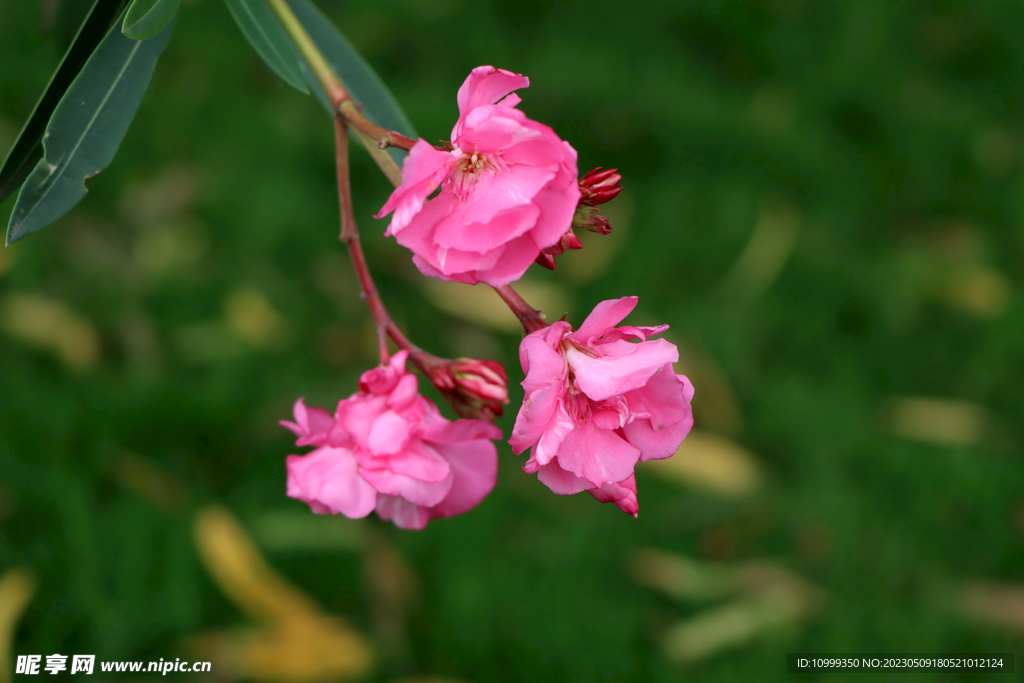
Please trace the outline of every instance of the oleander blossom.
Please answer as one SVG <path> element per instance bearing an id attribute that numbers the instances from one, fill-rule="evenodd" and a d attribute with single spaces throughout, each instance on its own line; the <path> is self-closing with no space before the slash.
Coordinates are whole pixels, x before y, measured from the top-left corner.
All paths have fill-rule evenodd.
<path id="1" fill-rule="evenodd" d="M 509 442 L 516 454 L 532 449 L 524 471 L 538 474 L 538 478 L 556 494 L 575 494 L 586 490 L 601 502 L 611 502 L 635 517 L 638 511 L 634 468 L 637 462 L 672 457 L 693 426 L 691 404 L 694 388 L 687 378 L 672 369 L 679 356 L 677 347 L 666 340 L 650 338 L 665 331 L 669 326 L 644 327 L 616 326 L 636 307 L 637 297 L 626 297 L 599 303 L 576 332 L 563 320 L 525 336 L 520 347 L 520 359 L 526 377 L 523 382 L 525 397 Z"/>
<path id="2" fill-rule="evenodd" d="M 518 279 L 543 250 L 558 243 L 570 227 L 581 195 L 577 175 L 576 151 L 549 127 L 527 118 L 516 106 L 522 101 L 513 91 L 529 86 L 527 77 L 487 65 L 474 69 L 458 91 L 459 118 L 452 132 L 452 151 L 439 150 L 420 138 L 403 163 L 402 182 L 377 215 L 378 219 L 394 211 L 387 233 L 413 252 L 413 261 L 424 275 L 472 284 L 483 282 L 500 287 Z M 439 188 L 437 196 L 426 199 Z"/>
<path id="3" fill-rule="evenodd" d="M 314 446 L 312 453 L 287 456 L 287 495 L 308 503 L 315 513 L 340 513 L 351 518 L 363 518 L 375 509 L 380 517 L 408 529 L 424 529 L 429 519 L 460 514 L 476 506 L 495 487 L 497 472 L 497 452 L 491 440 L 501 438 L 501 430 L 486 422 L 472 419 L 446 420 L 431 401 L 419 394 L 417 377 L 405 371 L 408 351 L 395 354 L 387 365 L 364 372 L 359 382 L 360 391 L 339 403 L 333 416 L 322 408 L 308 408 L 300 398 L 294 406 L 295 422 L 280 422 L 297 435 L 297 446 Z"/>

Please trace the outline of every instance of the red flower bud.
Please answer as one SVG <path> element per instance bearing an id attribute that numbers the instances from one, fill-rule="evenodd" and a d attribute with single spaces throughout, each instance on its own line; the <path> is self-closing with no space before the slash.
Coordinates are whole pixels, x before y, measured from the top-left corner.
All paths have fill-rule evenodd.
<path id="1" fill-rule="evenodd" d="M 606 217 L 599 215 L 594 207 L 609 201 L 619 194 L 622 189 L 620 184 L 622 177 L 615 168 L 604 170 L 600 166 L 586 174 L 579 182 L 581 196 L 576 208 L 571 225 L 558 243 L 542 250 L 534 262 L 550 270 L 555 270 L 555 257 L 561 254 L 568 249 L 580 249 L 583 245 L 572 231 L 574 227 L 605 235 L 610 233 L 611 227 Z"/>
<path id="2" fill-rule="evenodd" d="M 460 358 L 450 361 L 439 361 L 428 374 L 431 381 L 460 417 L 492 421 L 503 414 L 503 406 L 509 403 L 507 387 L 507 375 L 503 366 L 496 361 L 467 358 Z"/>
<path id="3" fill-rule="evenodd" d="M 535 262 L 540 265 L 551 270 L 555 270 L 555 256 L 562 254 L 567 249 L 580 249 L 584 246 L 575 235 L 570 227 L 563 235 L 558 243 L 541 251 Z"/>
<path id="4" fill-rule="evenodd" d="M 602 170 L 600 166 L 585 175 L 579 182 L 581 192 L 580 205 L 595 206 L 609 201 L 619 194 L 622 189 L 620 183 L 623 177 L 614 169 Z"/>
<path id="5" fill-rule="evenodd" d="M 590 206 L 579 204 L 573 218 L 572 227 L 584 229 L 593 232 L 604 235 L 610 234 L 611 228 L 607 218 L 597 213 L 596 209 Z"/>

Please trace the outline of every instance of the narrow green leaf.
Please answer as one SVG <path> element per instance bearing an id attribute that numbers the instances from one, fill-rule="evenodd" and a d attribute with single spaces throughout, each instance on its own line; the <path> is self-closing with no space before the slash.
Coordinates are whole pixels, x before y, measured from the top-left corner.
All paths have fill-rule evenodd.
<path id="1" fill-rule="evenodd" d="M 300 59 L 287 35 L 263 0 L 225 0 L 226 5 L 243 34 L 265 63 L 282 79 L 303 93 L 308 94 L 308 89 L 300 68 Z"/>
<path id="2" fill-rule="evenodd" d="M 82 69 L 53 112 L 43 138 L 44 153 L 22 187 L 8 225 L 7 242 L 12 242 L 57 220 L 82 199 L 87 192 L 84 180 L 97 174 L 110 163 L 136 112 L 157 60 L 169 40 L 174 23 L 154 38 L 142 41 L 131 40 L 115 28 L 109 31 Z"/>
<path id="3" fill-rule="evenodd" d="M 360 54 L 324 14 L 309 0 L 287 0 L 294 13 L 355 100 L 362 104 L 364 115 L 376 124 L 388 129 L 397 131 L 411 138 L 417 138 L 416 132 L 391 92 Z M 322 104 L 330 111 L 330 103 L 308 69 L 303 70 Z M 404 151 L 392 148 L 388 150 L 399 164 L 405 155 Z"/>
<path id="4" fill-rule="evenodd" d="M 137 40 L 144 40 L 154 37 L 170 24 L 178 12 L 182 0 L 133 0 L 125 15 L 122 27 L 123 34 L 130 38 Z"/>
<path id="5" fill-rule="evenodd" d="M 49 83 L 11 149 L 0 171 L 0 203 L 21 186 L 43 155 L 42 139 L 48 122 L 55 108 L 97 46 L 120 15 L 129 0 L 96 0 Z"/>

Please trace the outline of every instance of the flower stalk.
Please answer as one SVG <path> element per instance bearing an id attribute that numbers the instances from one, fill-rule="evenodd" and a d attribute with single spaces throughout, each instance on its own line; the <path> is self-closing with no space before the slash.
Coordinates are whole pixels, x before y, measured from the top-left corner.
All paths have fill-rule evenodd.
<path id="1" fill-rule="evenodd" d="M 534 332 L 548 326 L 548 323 L 544 321 L 544 314 L 531 306 L 509 285 L 493 288 L 519 319 L 527 334 Z"/>

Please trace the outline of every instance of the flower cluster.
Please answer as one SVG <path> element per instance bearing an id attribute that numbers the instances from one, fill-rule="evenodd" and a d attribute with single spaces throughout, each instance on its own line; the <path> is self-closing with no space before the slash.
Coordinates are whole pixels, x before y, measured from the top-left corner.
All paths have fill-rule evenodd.
<path id="1" fill-rule="evenodd" d="M 521 101 L 514 91 L 529 86 L 527 77 L 492 67 L 477 67 L 458 91 L 459 118 L 452 132 L 451 150 L 438 150 L 421 138 L 412 148 L 402 170 L 402 182 L 376 217 L 394 212 L 387 233 L 413 252 L 413 261 L 424 275 L 471 284 L 482 282 L 499 287 L 518 280 L 544 249 L 559 243 L 569 227 L 581 196 L 577 176 L 577 153 L 549 127 L 529 119 L 516 107 Z M 440 188 L 436 197 L 426 199 Z"/>
<path id="2" fill-rule="evenodd" d="M 517 108 L 521 101 L 514 92 L 530 84 L 524 76 L 492 67 L 478 67 L 458 90 L 459 117 L 449 142 L 437 148 L 422 140 L 405 139 L 408 150 L 400 183 L 376 217 L 393 213 L 386 233 L 412 251 L 414 264 L 427 276 L 470 284 L 486 283 L 496 288 L 528 330 L 520 346 L 524 397 L 509 443 L 516 454 L 531 451 L 524 468 L 557 494 L 587 493 L 636 517 L 639 509 L 634 471 L 638 462 L 672 457 L 693 426 L 693 385 L 674 369 L 679 349 L 659 335 L 668 328 L 619 325 L 638 304 L 635 295 L 601 302 L 576 330 L 563 319 L 549 325 L 508 286 L 535 263 L 554 271 L 556 255 L 584 247 L 573 231 L 574 227 L 608 235 L 612 225 L 595 209 L 621 192 L 618 170 L 597 168 L 578 179 L 576 152 L 550 128 L 530 119 Z M 375 312 L 379 334 L 389 333 L 403 350 L 389 360 L 382 335 L 382 365 L 363 374 L 357 394 L 340 402 L 334 414 L 296 403 L 295 422 L 282 422 L 298 436 L 298 445 L 316 447 L 309 455 L 288 457 L 288 495 L 306 502 L 317 512 L 363 517 L 373 510 L 403 528 L 423 528 L 429 519 L 458 514 L 476 506 L 495 486 L 497 458 L 493 441 L 502 435 L 491 423 L 508 403 L 507 374 L 499 362 L 464 358 L 449 361 L 425 353 L 391 330 L 391 321 Z M 407 359 L 412 360 L 463 419 L 449 423 L 419 391 L 416 377 L 404 371 Z"/>
<path id="3" fill-rule="evenodd" d="M 678 361 L 678 348 L 663 339 L 650 340 L 669 326 L 647 327 L 617 326 L 636 306 L 636 296 L 601 302 L 576 331 L 564 320 L 525 336 L 520 349 L 525 398 L 509 443 L 517 455 L 530 447 L 532 453 L 524 468 L 528 473 L 537 472 L 541 482 L 560 495 L 587 491 L 604 502 L 613 502 L 625 512 L 636 515 L 638 509 L 633 471 L 637 461 L 667 458 L 674 454 L 694 423 L 690 403 L 694 390 L 686 376 L 674 374 L 673 363 Z"/>
<path id="4" fill-rule="evenodd" d="M 404 370 L 408 352 L 397 352 L 388 365 L 365 371 L 359 382 L 359 392 L 340 402 L 333 416 L 322 408 L 307 408 L 301 398 L 294 406 L 295 422 L 280 423 L 296 433 L 298 446 L 316 446 L 307 456 L 292 455 L 287 458 L 287 494 L 309 504 L 315 513 L 340 513 L 351 518 L 361 518 L 376 510 L 380 517 L 392 520 L 399 528 L 424 529 L 429 519 L 460 514 L 477 505 L 496 485 L 497 455 L 492 439 L 501 438 L 501 430 L 485 421 L 465 419 L 452 422 L 444 418 L 433 403 L 419 394 L 417 377 Z"/>

